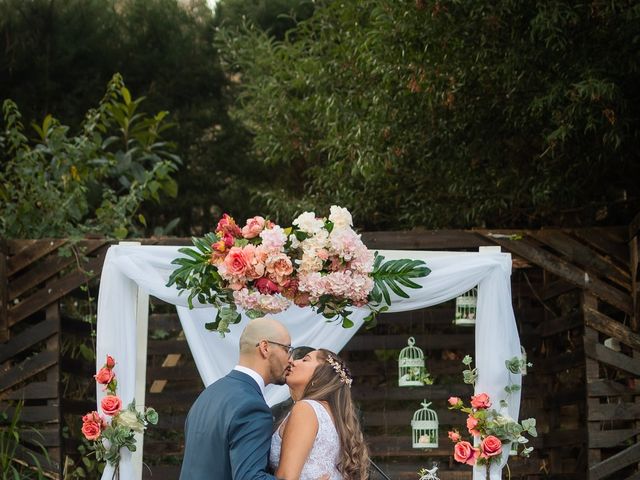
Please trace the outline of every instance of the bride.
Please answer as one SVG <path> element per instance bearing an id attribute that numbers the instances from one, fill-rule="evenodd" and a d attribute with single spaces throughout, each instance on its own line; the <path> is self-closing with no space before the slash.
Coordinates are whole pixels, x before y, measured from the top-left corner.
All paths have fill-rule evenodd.
<path id="1" fill-rule="evenodd" d="M 292 480 L 314 480 L 320 478 L 332 480 L 367 480 L 369 457 L 352 400 L 350 388 L 353 380 L 344 362 L 334 353 L 324 349 L 318 349 L 295 361 L 286 380 L 295 403 L 291 411 L 278 426 L 272 437 L 270 457 L 270 462 L 277 478 Z"/>

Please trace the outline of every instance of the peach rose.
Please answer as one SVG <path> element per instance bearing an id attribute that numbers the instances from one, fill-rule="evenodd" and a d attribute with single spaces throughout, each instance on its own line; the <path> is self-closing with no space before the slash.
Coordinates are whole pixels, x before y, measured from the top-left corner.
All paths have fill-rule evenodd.
<path id="1" fill-rule="evenodd" d="M 458 442 L 462 439 L 461 438 L 460 434 L 456 431 L 455 430 L 453 431 L 449 431 L 448 434 L 448 438 L 454 442 Z"/>
<path id="2" fill-rule="evenodd" d="M 101 403 L 101 407 L 103 411 L 106 415 L 113 416 L 121 410 L 122 406 L 121 400 L 118 396 L 112 395 L 107 395 L 102 399 Z"/>
<path id="3" fill-rule="evenodd" d="M 115 377 L 114 372 L 110 369 L 106 367 L 102 367 L 97 373 L 94 377 L 97 383 L 104 385 L 108 385 Z"/>
<path id="4" fill-rule="evenodd" d="M 457 406 L 460 402 L 461 404 L 461 400 L 459 397 L 455 397 L 451 396 L 453 397 L 449 397 L 448 402 L 450 406 Z"/>
<path id="5" fill-rule="evenodd" d="M 242 229 L 242 236 L 247 239 L 256 238 L 265 227 L 266 223 L 264 218 L 260 216 L 256 216 L 247 220 L 246 225 Z"/>
<path id="6" fill-rule="evenodd" d="M 473 447 L 469 442 L 465 441 L 457 442 L 454 448 L 454 458 L 456 461 L 470 465 L 474 465 L 479 455 L 479 450 Z"/>
<path id="7" fill-rule="evenodd" d="M 490 407 L 491 403 L 489 397 L 486 393 L 482 393 L 471 397 L 471 406 L 476 409 L 486 409 Z"/>
<path id="8" fill-rule="evenodd" d="M 245 259 L 247 266 L 244 275 L 250 279 L 257 279 L 261 277 L 265 274 L 265 268 L 266 252 L 260 247 L 249 244 L 242 249 L 242 253 Z"/>
<path id="9" fill-rule="evenodd" d="M 488 435 L 482 442 L 480 448 L 483 457 L 485 458 L 499 455 L 502 453 L 502 442 L 496 437 L 492 435 Z"/>
<path id="10" fill-rule="evenodd" d="M 466 423 L 467 427 L 470 434 L 475 435 L 480 435 L 480 432 L 474 428 L 479 424 L 477 423 L 479 423 L 477 419 L 471 415 L 468 416 Z"/>
<path id="11" fill-rule="evenodd" d="M 283 283 L 287 277 L 293 273 L 293 266 L 289 257 L 283 253 L 275 255 L 268 258 L 266 264 L 266 269 L 273 279 L 275 279 L 279 283 Z"/>
<path id="12" fill-rule="evenodd" d="M 95 422 L 92 421 L 84 423 L 81 430 L 86 439 L 91 441 L 96 440 L 100 437 L 101 432 L 101 428 L 99 424 Z"/>
<path id="13" fill-rule="evenodd" d="M 106 368 L 111 369 L 113 369 L 116 363 L 114 359 L 114 358 L 109 355 L 107 355 L 106 360 L 106 365 L 105 363 Z"/>
<path id="14" fill-rule="evenodd" d="M 224 265 L 226 274 L 230 276 L 243 277 L 248 267 L 247 259 L 243 253 L 243 249 L 236 247 L 232 247 L 227 255 L 224 260 L 223 265 Z"/>

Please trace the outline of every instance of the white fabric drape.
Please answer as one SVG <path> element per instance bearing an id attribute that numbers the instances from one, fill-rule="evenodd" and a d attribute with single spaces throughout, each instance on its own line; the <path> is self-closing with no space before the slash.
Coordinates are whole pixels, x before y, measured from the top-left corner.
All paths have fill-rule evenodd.
<path id="1" fill-rule="evenodd" d="M 244 317 L 241 324 L 231 326 L 231 333 L 222 338 L 216 333 L 205 330 L 204 324 L 214 318 L 216 311 L 206 304 L 192 310 L 187 309 L 186 295 L 179 295 L 176 289 L 165 286 L 174 267 L 170 262 L 179 254 L 177 246 L 142 246 L 116 245 L 108 250 L 101 277 L 97 317 L 97 368 L 101 367 L 107 354 L 117 359 L 118 393 L 126 406 L 134 397 L 136 345 L 135 307 L 138 286 L 147 293 L 177 306 L 183 329 L 204 385 L 208 385 L 227 373 L 238 362 L 238 338 L 248 319 Z M 428 277 L 416 280 L 423 288 L 409 291 L 410 299 L 393 297 L 390 312 L 420 309 L 452 299 L 478 285 L 475 340 L 475 362 L 480 373 L 475 393 L 485 392 L 497 403 L 504 395 L 504 387 L 509 383 L 520 385 L 520 375 L 510 375 L 505 368 L 505 360 L 520 355 L 520 343 L 512 307 L 510 286 L 511 256 L 505 253 L 398 251 L 380 250 L 386 259 L 410 258 L 424 260 L 432 271 Z M 361 326 L 368 309 L 357 309 L 353 314 L 354 328 L 344 329 L 337 323 L 329 323 L 310 309 L 293 307 L 275 316 L 289 329 L 293 345 L 307 345 L 339 352 Z M 289 395 L 286 387 L 268 386 L 266 393 L 268 403 L 273 405 Z M 120 480 L 134 480 L 130 456 L 122 455 Z M 511 395 L 506 413 L 517 420 L 520 404 L 520 392 Z M 484 480 L 484 469 L 475 468 L 474 480 Z M 500 467 L 491 472 L 491 480 L 500 479 Z M 111 479 L 112 470 L 107 466 L 102 478 Z M 98 409 L 104 392 L 97 388 Z M 461 426 L 466 421 L 461 414 Z M 505 451 L 503 461 L 509 457 Z"/>

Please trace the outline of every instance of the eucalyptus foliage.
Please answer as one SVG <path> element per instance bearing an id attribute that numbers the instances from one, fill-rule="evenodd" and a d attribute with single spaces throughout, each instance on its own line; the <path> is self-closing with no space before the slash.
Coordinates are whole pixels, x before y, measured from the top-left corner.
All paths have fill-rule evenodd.
<path id="1" fill-rule="evenodd" d="M 279 42 L 258 29 L 221 29 L 218 38 L 227 71 L 238 79 L 236 116 L 253 134 L 253 156 L 274 171 L 267 185 L 257 192 L 279 216 L 291 216 L 295 211 L 337 203 L 347 205 L 366 228 L 492 225 L 534 226 L 544 223 L 620 221 L 635 213 L 640 197 L 638 152 L 640 105 L 640 4 L 626 1 L 572 2 L 565 0 L 547 2 L 432 0 L 369 0 L 347 2 L 317 1 L 313 17 L 299 23 Z"/>

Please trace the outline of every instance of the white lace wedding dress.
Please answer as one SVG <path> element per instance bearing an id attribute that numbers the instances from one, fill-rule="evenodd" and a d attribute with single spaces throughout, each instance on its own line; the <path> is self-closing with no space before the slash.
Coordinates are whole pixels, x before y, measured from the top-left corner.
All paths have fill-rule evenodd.
<path id="1" fill-rule="evenodd" d="M 329 480 L 342 480 L 342 476 L 336 467 L 339 460 L 339 437 L 332 420 L 327 410 L 318 402 L 314 400 L 301 400 L 306 402 L 312 406 L 318 420 L 318 431 L 311 451 L 305 463 L 300 476 L 300 480 L 315 480 L 326 474 L 329 474 Z M 272 437 L 270 455 L 270 464 L 275 471 L 279 463 L 282 441 L 278 428 Z"/>

